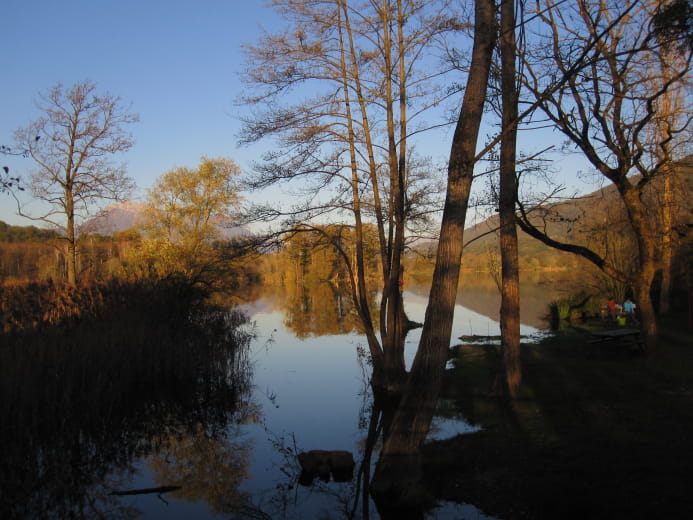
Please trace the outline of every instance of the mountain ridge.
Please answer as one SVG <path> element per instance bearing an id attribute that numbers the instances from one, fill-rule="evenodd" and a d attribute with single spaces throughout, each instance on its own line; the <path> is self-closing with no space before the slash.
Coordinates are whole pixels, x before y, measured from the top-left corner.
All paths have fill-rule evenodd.
<path id="1" fill-rule="evenodd" d="M 145 204 L 141 202 L 131 201 L 125 201 L 107 206 L 101 213 L 85 222 L 80 227 L 80 233 L 111 235 L 141 226 L 145 223 L 145 215 L 144 217 Z M 228 227 L 223 225 L 218 225 L 220 238 L 227 240 L 250 234 L 247 228 L 243 226 Z"/>

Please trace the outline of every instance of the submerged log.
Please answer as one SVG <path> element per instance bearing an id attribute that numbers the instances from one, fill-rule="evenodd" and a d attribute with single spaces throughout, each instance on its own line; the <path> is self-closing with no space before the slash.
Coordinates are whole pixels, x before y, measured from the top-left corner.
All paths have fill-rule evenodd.
<path id="1" fill-rule="evenodd" d="M 138 489 L 132 490 L 115 490 L 110 493 L 111 495 L 120 496 L 134 495 L 149 494 L 158 494 L 165 493 L 181 489 L 181 486 L 159 486 L 161 487 L 149 488 Z"/>

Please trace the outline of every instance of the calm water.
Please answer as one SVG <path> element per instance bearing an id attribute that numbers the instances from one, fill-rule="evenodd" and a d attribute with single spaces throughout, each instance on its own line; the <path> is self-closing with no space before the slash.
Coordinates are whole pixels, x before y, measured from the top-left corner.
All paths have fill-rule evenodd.
<path id="1" fill-rule="evenodd" d="M 317 449 L 350 451 L 358 463 L 366 439 L 370 399 L 366 367 L 358 359 L 357 348 L 366 344 L 357 332 L 325 335 L 301 332 L 301 339 L 286 324 L 286 315 L 277 299 L 263 299 L 243 308 L 254 323 L 257 335 L 252 347 L 253 377 L 252 401 L 259 410 L 258 422 L 233 426 L 236 434 L 250 449 L 247 470 L 248 477 L 239 487 L 239 492 L 248 492 L 254 509 L 276 519 L 325 518 L 346 518 L 357 494 L 352 483 L 318 483 L 309 487 L 297 485 L 300 468 L 294 458 L 297 452 Z M 141 518 L 188 518 L 193 511 L 197 518 L 222 518 L 230 515 L 213 515 L 205 503 L 193 505 L 175 500 L 175 494 L 165 496 L 168 504 L 152 495 L 134 498 L 131 503 L 145 514 Z M 468 334 L 499 335 L 498 321 L 458 304 L 452 338 Z M 443 503 L 427 517 L 433 519 L 488 519 L 472 505 Z M 475 429 L 462 420 L 435 418 L 430 438 L 446 438 Z M 415 292 L 406 292 L 405 301 L 408 316 L 415 321 L 423 321 L 427 298 Z M 482 307 L 498 300 L 497 295 L 478 290 L 466 297 Z M 407 338 L 407 362 L 411 361 L 421 332 L 417 328 Z M 143 464 L 141 478 L 133 487 L 151 487 L 151 471 Z M 530 335 L 537 332 L 537 327 L 523 324 L 521 334 Z M 371 505 L 371 518 L 378 518 L 375 507 Z M 532 316 L 530 322 L 540 324 L 539 316 Z M 249 510 L 245 517 L 253 518 Z"/>
<path id="2" fill-rule="evenodd" d="M 370 398 L 367 380 L 368 366 L 356 353 L 366 345 L 348 322 L 339 320 L 341 303 L 315 303 L 303 310 L 307 319 L 316 315 L 315 306 L 335 308 L 337 318 L 323 317 L 334 322 L 327 336 L 287 311 L 286 300 L 276 295 L 243 307 L 252 323 L 244 326 L 256 335 L 248 350 L 250 387 L 230 390 L 217 378 L 212 391 L 192 386 L 176 399 L 191 400 L 186 406 L 160 404 L 166 399 L 158 398 L 146 406 L 158 418 L 146 427 L 129 432 L 126 418 L 121 425 L 109 425 L 108 429 L 124 428 L 107 441 L 111 444 L 121 442 L 126 446 L 109 460 L 107 453 L 80 486 L 76 517 L 176 519 L 191 518 L 262 518 L 285 519 L 314 518 L 347 518 L 358 494 L 353 483 L 318 482 L 311 486 L 297 485 L 300 469 L 295 457 L 298 452 L 318 449 L 351 451 L 358 466 L 367 434 Z M 499 335 L 497 319 L 498 293 L 481 289 L 460 293 L 458 301 L 472 308 L 457 305 L 453 333 L 453 345 L 461 335 Z M 471 505 L 443 503 L 427 517 L 432 519 L 487 518 Z M 436 418 L 432 427 L 431 438 L 445 438 L 474 429 L 462 420 Z M 423 321 L 426 299 L 424 290 L 409 287 L 404 300 L 409 319 Z M 542 304 L 526 303 L 521 333 L 527 335 L 536 333 L 546 301 Z M 413 330 L 407 340 L 407 360 L 411 361 L 421 330 Z M 197 402 L 203 402 L 206 413 L 192 421 L 187 407 Z M 42 468 L 38 472 L 48 479 L 61 479 L 60 468 Z M 182 486 L 179 490 L 140 494 L 130 493 L 165 486 Z M 61 503 L 71 499 L 63 489 L 60 495 Z M 226 361 L 215 360 L 215 366 L 223 371 Z M 370 518 L 379 518 L 372 504 Z M 14 498 L 1 495 L 0 502 Z M 55 518 L 66 518 L 66 514 L 58 513 Z M 5 466 L 3 475 L 12 474 Z"/>

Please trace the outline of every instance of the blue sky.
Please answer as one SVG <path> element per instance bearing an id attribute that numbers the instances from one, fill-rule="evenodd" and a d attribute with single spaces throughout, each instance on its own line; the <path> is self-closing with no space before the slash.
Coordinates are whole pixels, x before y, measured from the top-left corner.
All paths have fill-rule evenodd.
<path id="1" fill-rule="evenodd" d="M 38 94 L 59 82 L 66 86 L 88 79 L 97 83 L 98 89 L 121 97 L 142 120 L 130 128 L 135 138 L 135 147 L 121 158 L 140 189 L 134 198 L 141 197 L 156 178 L 171 168 L 182 166 L 195 167 L 202 156 L 231 158 L 244 169 L 261 154 L 263 145 L 238 149 L 236 143 L 240 124 L 238 116 L 243 108 L 233 105 L 243 87 L 238 76 L 244 65 L 241 44 L 255 43 L 263 27 L 272 32 L 284 26 L 283 21 L 261 0 L 7 0 L 3 0 L 0 21 L 0 64 L 2 75 L 0 102 L 0 144 L 13 145 L 13 132 L 38 117 L 34 102 Z M 449 151 L 451 131 L 425 138 L 421 151 L 437 160 L 445 160 Z M 28 225 L 32 222 L 15 215 L 15 201 L 6 194 L 0 194 L 0 220 L 17 225 Z M 2 165 L 10 166 L 13 174 L 26 174 L 33 169 L 32 160 L 2 156 Z M 540 140 L 542 148 L 553 137 L 545 132 Z M 537 135 L 529 139 L 537 147 Z"/>
<path id="2" fill-rule="evenodd" d="M 58 82 L 70 86 L 87 78 L 96 82 L 99 89 L 121 97 L 142 120 L 131 127 L 136 143 L 132 150 L 122 157 L 141 190 L 151 185 L 157 177 L 173 167 L 197 165 L 201 156 L 233 158 L 242 168 L 259 153 L 255 149 L 236 149 L 236 136 L 239 129 L 238 109 L 233 103 L 242 87 L 237 76 L 243 66 L 242 43 L 254 43 L 262 27 L 275 30 L 281 22 L 261 0 L 3 0 L 0 19 L 0 65 L 2 72 L 0 103 L 0 144 L 12 145 L 14 131 L 37 117 L 34 101 L 39 94 Z M 0 195 L 0 220 L 21 225 L 30 223 L 14 215 L 14 202 L 6 195 Z M 14 174 L 30 171 L 33 166 L 28 159 L 2 157 L 2 165 L 10 165 Z"/>

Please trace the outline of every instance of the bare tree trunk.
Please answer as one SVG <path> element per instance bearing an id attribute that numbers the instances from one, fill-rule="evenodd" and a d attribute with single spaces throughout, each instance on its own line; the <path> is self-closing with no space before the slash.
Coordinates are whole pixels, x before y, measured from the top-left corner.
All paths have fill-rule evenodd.
<path id="1" fill-rule="evenodd" d="M 70 192 L 66 190 L 66 218 L 67 263 L 67 281 L 71 284 L 76 284 L 77 278 L 77 255 L 75 229 L 74 204 Z"/>
<path id="2" fill-rule="evenodd" d="M 656 246 L 653 225 L 643 206 L 640 193 L 635 188 L 627 188 L 625 183 L 618 186 L 629 215 L 637 240 L 639 262 L 638 263 L 638 271 L 632 276 L 636 301 L 640 309 L 641 327 L 645 342 L 648 347 L 656 347 L 658 331 L 655 312 L 650 291 L 658 265 L 655 253 Z"/>
<path id="3" fill-rule="evenodd" d="M 673 243 L 672 239 L 673 229 L 673 208 L 674 204 L 673 189 L 672 168 L 669 166 L 662 171 L 662 180 L 663 184 L 662 189 L 663 204 L 662 211 L 662 249 L 661 253 L 662 275 L 659 302 L 659 313 L 664 316 L 670 312 L 670 307 L 672 280 L 673 254 Z"/>
<path id="4" fill-rule="evenodd" d="M 685 106 L 683 89 L 673 88 L 663 93 L 659 102 L 660 120 L 653 131 L 655 135 L 650 139 L 658 141 L 657 154 L 658 158 L 663 164 L 661 171 L 662 184 L 661 189 L 661 265 L 662 273 L 658 311 L 660 315 L 669 314 L 671 301 L 674 236 L 674 225 L 676 180 L 671 147 L 675 129 L 680 126 L 685 113 L 680 107 Z M 671 81 L 670 61 L 675 58 L 666 51 L 660 57 L 657 68 L 653 71 L 652 76 L 658 78 L 661 74 L 661 83 L 666 84 Z M 654 88 L 661 88 L 658 84 Z"/>
<path id="5" fill-rule="evenodd" d="M 516 53 L 514 0 L 501 0 L 501 35 L 500 39 L 501 65 L 502 127 L 504 131 L 500 149 L 500 186 L 499 202 L 501 265 L 502 274 L 500 319 L 501 343 L 503 354 L 503 382 L 502 389 L 508 397 L 515 399 L 521 380 L 520 343 L 520 305 L 518 243 L 515 219 L 515 202 L 517 198 L 517 180 L 515 168 L 516 152 L 518 105 L 518 87 L 516 77 Z"/>
<path id="6" fill-rule="evenodd" d="M 340 23 L 340 54 L 345 108 L 349 137 L 349 146 L 350 166 L 352 174 L 351 186 L 353 201 L 354 226 L 356 239 L 355 244 L 356 253 L 355 274 L 351 276 L 352 294 L 354 302 L 364 327 L 375 374 L 381 374 L 384 369 L 384 359 L 382 347 L 377 340 L 371 316 L 371 311 L 368 302 L 365 271 L 363 227 L 361 208 L 361 202 L 359 190 L 358 168 L 356 156 L 354 124 L 351 109 L 351 102 L 349 93 L 346 54 L 342 28 L 350 34 L 350 25 Z M 339 10 L 340 17 L 346 11 Z M 349 262 L 346 257 L 345 262 L 348 266 Z"/>
<path id="7" fill-rule="evenodd" d="M 384 325 L 383 344 L 388 384 L 396 392 L 404 382 L 406 374 L 404 358 L 404 343 L 406 332 L 402 295 L 399 290 L 399 283 L 401 268 L 401 258 L 404 248 L 404 228 L 405 224 L 403 170 L 406 166 L 402 148 L 398 157 L 394 113 L 395 107 L 392 52 L 393 46 L 391 30 L 393 18 L 396 25 L 403 23 L 398 13 L 401 9 L 401 0 L 397 0 L 398 16 L 394 17 L 388 0 L 383 0 L 382 7 L 383 40 L 385 71 L 385 84 L 387 113 L 388 159 L 394 231 L 388 260 L 389 264 L 388 277 L 383 297 L 386 308 Z M 402 67 L 405 56 L 398 53 L 397 57 Z M 400 90 L 399 97 L 404 94 Z M 400 77 L 400 86 L 403 82 Z"/>
<path id="8" fill-rule="evenodd" d="M 448 172 L 447 194 L 443 214 L 435 268 L 421 339 L 403 395 L 385 439 L 371 489 L 377 501 L 385 501 L 392 507 L 409 508 L 420 496 L 415 477 L 420 469 L 418 464 L 420 449 L 429 430 L 437 400 L 448 355 L 463 245 L 464 226 L 473 176 L 476 146 L 484 105 L 493 50 L 496 37 L 495 10 L 494 0 L 477 0 L 475 4 L 475 31 L 471 65 L 462 106 L 452 143 Z"/>
<path id="9" fill-rule="evenodd" d="M 387 259 L 386 240 L 384 226 L 385 219 L 383 214 L 378 177 L 377 166 L 370 128 L 370 122 L 366 102 L 366 98 L 363 92 L 361 78 L 349 15 L 349 11 L 344 0 L 340 0 L 340 9 L 343 16 L 348 44 L 351 68 L 351 80 L 354 85 L 360 109 L 362 129 L 368 157 L 368 169 L 373 199 L 373 209 L 375 213 L 380 249 L 381 268 L 383 272 L 383 281 L 387 280 Z"/>

